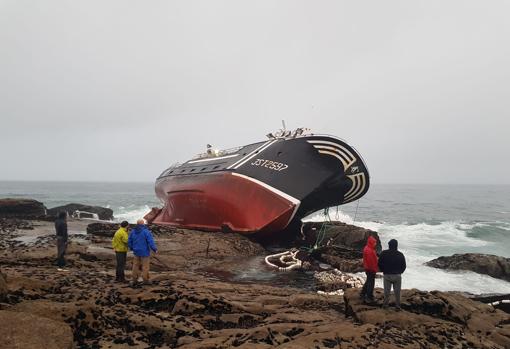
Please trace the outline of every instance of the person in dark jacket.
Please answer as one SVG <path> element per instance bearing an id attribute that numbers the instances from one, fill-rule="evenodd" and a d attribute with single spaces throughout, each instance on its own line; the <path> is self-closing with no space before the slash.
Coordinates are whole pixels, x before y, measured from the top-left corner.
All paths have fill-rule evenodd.
<path id="1" fill-rule="evenodd" d="M 68 240 L 68 234 L 66 218 L 67 218 L 67 212 L 60 212 L 55 222 L 55 227 L 57 239 L 57 265 L 59 268 L 59 270 L 63 270 L 62 268 L 66 265 L 65 256 Z"/>
<path id="2" fill-rule="evenodd" d="M 393 239 L 388 242 L 389 249 L 382 252 L 379 258 L 378 267 L 383 272 L 384 288 L 384 298 L 383 307 L 388 307 L 389 299 L 392 285 L 395 295 L 395 303 L 397 310 L 400 310 L 401 274 L 406 270 L 406 261 L 404 256 L 401 252 L 397 250 L 398 246 L 398 240 Z"/>
<path id="3" fill-rule="evenodd" d="M 369 235 L 366 245 L 363 250 L 363 263 L 365 272 L 367 277 L 360 294 L 361 299 L 366 303 L 370 303 L 374 302 L 373 292 L 375 283 L 375 276 L 378 270 L 378 259 L 375 248 L 376 248 L 377 240 L 373 237 Z"/>
<path id="4" fill-rule="evenodd" d="M 132 278 L 132 284 L 137 284 L 140 273 L 140 268 L 144 283 L 148 283 L 149 281 L 150 258 L 151 250 L 155 253 L 157 253 L 157 248 L 150 230 L 146 227 L 143 219 L 139 219 L 136 226 L 129 235 L 128 242 L 128 248 L 133 251 L 134 255 L 133 261 Z"/>

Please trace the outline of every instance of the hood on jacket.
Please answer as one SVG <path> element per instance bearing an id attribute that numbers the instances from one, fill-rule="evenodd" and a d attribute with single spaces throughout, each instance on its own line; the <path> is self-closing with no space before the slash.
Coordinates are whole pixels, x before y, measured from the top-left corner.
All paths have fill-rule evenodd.
<path id="1" fill-rule="evenodd" d="M 398 241 L 395 239 L 391 239 L 388 243 L 389 249 L 392 250 L 397 250 L 398 246 Z"/>
<path id="2" fill-rule="evenodd" d="M 377 241 L 373 236 L 369 236 L 367 240 L 367 242 L 366 246 L 371 247 L 369 248 L 375 249 L 377 242 Z"/>
<path id="3" fill-rule="evenodd" d="M 142 232 L 145 228 L 145 225 L 137 224 L 139 225 L 137 225 L 133 228 L 133 232 L 138 233 Z"/>

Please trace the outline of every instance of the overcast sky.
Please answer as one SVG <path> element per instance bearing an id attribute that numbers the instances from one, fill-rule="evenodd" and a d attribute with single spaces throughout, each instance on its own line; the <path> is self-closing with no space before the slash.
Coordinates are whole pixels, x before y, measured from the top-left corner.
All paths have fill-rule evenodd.
<path id="1" fill-rule="evenodd" d="M 346 140 L 363 155 L 375 183 L 510 183 L 510 2 L 506 1 L 238 1 L 38 1 L 0 0 L 0 180 L 52 180 L 153 181 L 166 166 L 177 161 L 184 161 L 205 149 L 206 142 L 224 149 L 263 140 L 268 132 L 279 129 L 283 118 L 289 128 L 305 126 L 317 133 L 330 133 Z"/>

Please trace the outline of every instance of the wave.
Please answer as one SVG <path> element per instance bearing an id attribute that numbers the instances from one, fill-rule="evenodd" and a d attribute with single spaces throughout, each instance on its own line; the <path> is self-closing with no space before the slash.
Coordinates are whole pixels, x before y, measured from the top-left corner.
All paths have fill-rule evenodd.
<path id="1" fill-rule="evenodd" d="M 120 222 L 125 220 L 131 223 L 136 223 L 137 220 L 144 217 L 151 209 L 148 205 L 138 206 L 120 207 L 114 211 L 114 221 Z"/>
<path id="2" fill-rule="evenodd" d="M 350 215 L 340 212 L 325 216 L 321 213 L 314 213 L 303 220 L 317 222 L 335 220 L 373 230 L 377 232 L 385 249 L 389 240 L 394 239 L 398 240 L 400 249 L 406 257 L 408 267 L 403 277 L 403 288 L 416 288 L 424 290 L 459 291 L 475 293 L 505 293 L 510 292 L 510 283 L 484 275 L 466 271 L 447 271 L 426 266 L 425 263 L 437 257 L 451 255 L 457 253 L 482 253 L 495 254 L 507 257 L 509 253 L 507 248 L 510 244 L 510 236 L 507 232 L 510 226 L 507 222 L 474 222 L 452 221 L 390 224 L 385 222 L 363 221 L 356 222 Z"/>

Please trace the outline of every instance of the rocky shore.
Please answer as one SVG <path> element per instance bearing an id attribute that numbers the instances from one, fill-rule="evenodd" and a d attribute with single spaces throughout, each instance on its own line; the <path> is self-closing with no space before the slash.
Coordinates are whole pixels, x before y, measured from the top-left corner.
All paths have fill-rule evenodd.
<path id="1" fill-rule="evenodd" d="M 0 223 L 0 322 L 0 348 L 270 348 L 510 348 L 510 315 L 456 293 L 428 292 L 403 290 L 402 311 L 381 308 L 382 292 L 376 288 L 376 306 L 361 305 L 358 297 L 360 282 L 332 270 L 333 266 L 346 266 L 351 271 L 359 270 L 361 258 L 358 243 L 368 235 L 377 233 L 359 229 L 356 238 L 355 227 L 338 224 L 330 225 L 326 240 L 330 245 L 313 253 L 306 271 L 280 273 L 266 266 L 263 257 L 274 252 L 240 235 L 224 233 L 209 233 L 153 226 L 160 253 L 152 261 L 152 284 L 134 288 L 126 284 L 114 283 L 114 255 L 110 247 L 110 237 L 116 226 L 102 223 L 89 225 L 90 221 L 69 219 L 70 244 L 67 257 L 69 266 L 67 272 L 58 272 L 54 264 L 55 244 L 52 222 L 2 219 Z M 306 286 L 292 280 L 304 276 L 311 282 Z M 307 235 L 301 243 L 306 246 L 315 237 Z M 344 285 L 341 293 L 331 293 L 340 285 Z"/>

